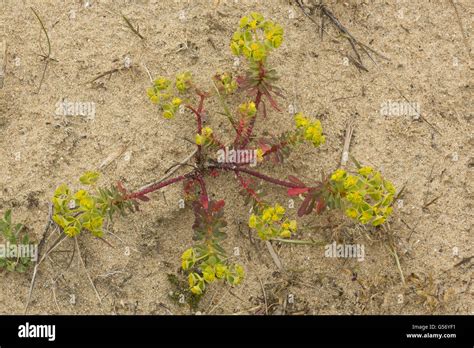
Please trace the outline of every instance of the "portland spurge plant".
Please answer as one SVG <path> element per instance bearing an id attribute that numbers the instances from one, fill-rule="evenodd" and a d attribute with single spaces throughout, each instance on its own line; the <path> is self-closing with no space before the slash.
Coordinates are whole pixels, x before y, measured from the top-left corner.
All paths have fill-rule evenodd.
<path id="1" fill-rule="evenodd" d="M 188 276 L 190 292 L 201 295 L 210 283 L 221 280 L 233 285 L 240 284 L 244 275 L 243 267 L 231 262 L 221 243 L 225 238 L 224 200 L 210 200 L 208 193 L 208 185 L 217 175 L 227 175 L 231 181 L 235 179 L 245 200 L 252 208 L 247 225 L 263 240 L 291 238 L 298 230 L 297 221 L 287 216 L 287 211 L 281 204 L 267 201 L 262 194 L 261 185 L 271 185 L 286 190 L 286 195 L 302 197 L 302 202 L 298 210 L 298 216 L 321 213 L 326 209 L 341 209 L 349 217 L 361 223 L 377 226 L 385 222 L 390 213 L 395 190 L 392 184 L 372 168 L 359 166 L 357 172 L 352 174 L 340 169 L 328 176 L 312 182 L 305 182 L 293 174 L 281 179 L 256 169 L 256 165 L 269 170 L 263 163 L 271 161 L 274 165 L 285 161 L 295 148 L 303 144 L 318 147 L 325 143 L 321 122 L 302 113 L 294 115 L 295 127 L 282 133 L 269 136 L 259 136 L 254 133 L 255 124 L 271 110 L 280 111 L 277 100 L 282 97 L 281 90 L 277 87 L 278 77 L 276 71 L 270 64 L 271 53 L 283 44 L 283 28 L 270 20 L 265 20 L 261 14 L 253 13 L 240 20 L 239 27 L 232 37 L 230 47 L 232 54 L 245 60 L 246 71 L 240 74 L 218 73 L 212 77 L 212 87 L 207 90 L 197 86 L 189 72 L 180 73 L 173 79 L 158 77 L 147 91 L 147 95 L 165 119 L 192 116 L 196 125 L 193 140 L 196 146 L 193 169 L 184 174 L 158 182 L 138 191 L 129 191 L 120 183 L 108 189 L 96 187 L 98 173 L 88 172 L 81 177 L 80 181 L 91 188 L 73 191 L 65 185 L 59 186 L 54 195 L 54 220 L 68 236 L 76 236 L 82 231 L 88 231 L 97 236 L 102 236 L 104 220 L 116 213 L 134 212 L 138 209 L 139 203 L 148 201 L 152 193 L 176 183 L 183 183 L 184 195 L 194 210 L 195 220 L 193 226 L 195 244 L 182 253 L 181 266 Z M 226 142 L 212 127 L 212 116 L 205 108 L 206 101 L 213 97 L 218 98 L 224 114 L 230 122 L 235 136 L 232 142 Z M 242 95 L 241 103 L 231 108 L 229 95 Z M 179 112 L 186 109 L 190 112 Z"/>

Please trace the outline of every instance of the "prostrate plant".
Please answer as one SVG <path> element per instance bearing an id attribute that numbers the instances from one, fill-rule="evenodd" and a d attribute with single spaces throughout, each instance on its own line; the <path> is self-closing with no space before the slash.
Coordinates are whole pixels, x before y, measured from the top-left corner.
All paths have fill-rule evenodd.
<path id="1" fill-rule="evenodd" d="M 21 250 L 25 250 L 25 246 L 29 251 L 29 235 L 24 231 L 25 227 L 21 224 L 12 224 L 11 210 L 7 210 L 1 220 L 0 218 L 0 234 L 3 238 L 2 252 L 0 255 L 0 270 L 4 268 L 8 271 L 23 273 L 31 266 L 31 255 L 20 255 Z M 12 255 L 10 256 L 8 252 L 11 247 L 15 250 L 16 256 Z M 20 244 L 23 246 L 20 248 Z"/>
<path id="2" fill-rule="evenodd" d="M 230 144 L 224 143 L 208 124 L 203 127 L 203 118 L 209 124 L 209 118 L 204 107 L 205 100 L 212 96 L 195 85 L 189 72 L 178 74 L 174 80 L 159 76 L 147 91 L 150 101 L 158 106 L 164 119 L 174 118 L 178 114 L 187 117 L 179 108 L 186 108 L 194 115 L 196 126 L 195 141 L 197 148 L 194 158 L 194 169 L 185 174 L 161 181 L 135 192 L 127 192 L 121 184 L 109 189 L 95 188 L 98 173 L 88 172 L 80 179 L 83 184 L 90 185 L 95 192 L 91 193 L 82 189 L 73 193 L 67 186 L 61 186 L 57 189 L 53 200 L 55 209 L 54 220 L 68 236 L 76 236 L 83 229 L 101 237 L 104 219 L 116 212 L 135 211 L 138 207 L 138 200 L 147 201 L 149 194 L 177 182 L 183 182 L 185 198 L 193 207 L 195 218 L 193 226 L 195 244 L 181 255 L 181 267 L 188 275 L 189 287 L 192 293 L 200 296 L 209 284 L 221 279 L 233 286 L 240 283 L 244 275 L 242 266 L 232 263 L 222 245 L 225 238 L 224 200 L 209 200 L 206 180 L 227 172 L 232 172 L 247 203 L 253 205 L 248 225 L 264 240 L 289 238 L 297 232 L 297 221 L 286 216 L 286 210 L 282 205 L 266 201 L 261 186 L 263 182 L 287 189 L 288 196 L 301 196 L 304 200 L 298 210 L 298 217 L 314 212 L 318 214 L 327 208 L 341 209 L 351 218 L 358 222 L 375 226 L 382 224 L 391 213 L 394 193 L 393 185 L 370 167 L 359 168 L 354 176 L 339 168 L 330 176 L 310 184 L 306 184 L 292 174 L 284 181 L 248 167 L 259 163 L 271 161 L 276 164 L 285 160 L 298 145 L 308 143 L 318 147 L 325 143 L 321 122 L 299 113 L 294 116 L 295 128 L 278 135 L 259 137 L 252 133 L 258 117 L 266 115 L 266 100 L 274 110 L 280 111 L 275 97 L 281 96 L 280 89 L 275 85 L 278 79 L 276 71 L 269 67 L 269 55 L 283 43 L 283 30 L 281 26 L 257 13 L 241 18 L 239 27 L 232 37 L 230 47 L 233 54 L 247 60 L 248 66 L 246 73 L 236 76 L 226 72 L 213 75 L 214 89 L 226 116 L 235 131 L 235 138 Z M 244 155 L 230 162 L 216 160 L 216 152 L 230 148 Z M 246 95 L 233 113 L 225 97 L 238 92 Z"/>
<path id="3" fill-rule="evenodd" d="M 132 199 L 125 199 L 125 191 L 120 183 L 115 187 L 107 189 L 96 188 L 96 183 L 99 178 L 99 173 L 95 172 L 86 172 L 79 180 L 84 186 L 92 186 L 93 194 L 83 189 L 73 192 L 64 184 L 60 186 L 56 189 L 52 200 L 54 209 L 53 221 L 60 227 L 67 236 L 74 237 L 84 230 L 91 232 L 95 236 L 102 237 L 103 233 L 102 229 L 104 220 L 107 216 L 112 217 L 115 212 L 119 211 L 123 215 L 127 207 L 132 213 L 137 206 L 137 202 Z"/>

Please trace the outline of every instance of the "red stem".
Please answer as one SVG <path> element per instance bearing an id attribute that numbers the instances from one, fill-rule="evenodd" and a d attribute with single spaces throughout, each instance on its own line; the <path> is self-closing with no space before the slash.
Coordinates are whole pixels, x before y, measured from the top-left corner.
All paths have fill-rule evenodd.
<path id="1" fill-rule="evenodd" d="M 250 195 L 254 198 L 256 202 L 260 203 L 261 200 L 260 199 L 254 190 L 248 187 L 250 185 L 248 185 L 240 174 L 239 172 L 235 172 L 236 175 L 241 185 L 247 192 Z"/>
<path id="2" fill-rule="evenodd" d="M 197 123 L 197 133 L 201 135 L 202 129 L 202 115 L 204 104 L 204 100 L 206 97 L 205 93 L 197 92 L 200 97 L 199 105 L 197 110 L 196 110 L 190 105 L 186 105 L 186 107 L 192 111 L 195 114 Z M 201 145 L 197 145 L 198 149 L 198 158 L 202 157 L 201 156 L 202 147 Z"/>
<path id="3" fill-rule="evenodd" d="M 294 183 L 274 178 L 258 172 L 247 168 L 243 168 L 239 166 L 231 165 L 220 164 L 218 165 L 214 165 L 211 167 L 218 169 L 227 170 L 237 172 L 243 172 L 271 183 L 281 186 L 291 188 L 304 188 L 307 186 L 298 185 Z"/>
<path id="4" fill-rule="evenodd" d="M 201 188 L 201 203 L 206 210 L 208 209 L 209 204 L 209 200 L 207 192 L 205 183 L 201 175 L 195 179 L 198 181 Z"/>
<path id="5" fill-rule="evenodd" d="M 288 142 L 286 141 L 284 141 L 280 143 L 272 146 L 269 150 L 264 153 L 263 156 L 266 156 L 272 153 L 276 152 L 280 149 L 288 144 Z"/>
<path id="6" fill-rule="evenodd" d="M 125 200 L 134 199 L 152 192 L 165 187 L 172 184 L 194 176 L 197 175 L 195 171 L 171 179 L 169 179 L 165 181 L 159 182 L 155 184 L 138 191 L 125 195 L 123 199 Z"/>
<path id="7" fill-rule="evenodd" d="M 252 118 L 248 127 L 246 131 L 246 133 L 242 143 L 241 148 L 243 148 L 249 143 L 257 117 L 256 113 L 253 118 Z M 262 93 L 258 89 L 257 94 L 255 100 L 255 104 L 258 114 L 259 105 L 261 101 Z M 238 134 L 237 137 L 236 141 L 237 141 L 240 134 Z"/>

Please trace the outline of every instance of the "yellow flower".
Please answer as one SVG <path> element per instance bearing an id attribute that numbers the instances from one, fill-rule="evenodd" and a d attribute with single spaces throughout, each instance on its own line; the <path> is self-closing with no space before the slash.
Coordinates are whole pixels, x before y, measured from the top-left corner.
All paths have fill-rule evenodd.
<path id="1" fill-rule="evenodd" d="M 88 194 L 87 191 L 86 191 L 82 189 L 78 191 L 77 191 L 74 196 L 74 198 L 80 200 L 84 198 L 89 195 Z"/>
<path id="2" fill-rule="evenodd" d="M 169 87 L 171 81 L 163 77 L 159 77 L 161 78 L 157 78 L 154 82 L 155 87 L 159 90 L 163 90 Z"/>
<path id="3" fill-rule="evenodd" d="M 345 177 L 346 175 L 346 171 L 342 169 L 338 169 L 332 174 L 331 179 L 333 181 L 338 182 L 342 181 Z"/>
<path id="4" fill-rule="evenodd" d="M 248 223 L 250 228 L 256 228 L 257 222 L 257 216 L 254 214 L 252 214 L 249 219 L 249 223 Z"/>
<path id="5" fill-rule="evenodd" d="M 280 237 L 285 238 L 289 238 L 291 237 L 291 233 L 290 231 L 286 229 L 287 230 L 282 230 L 284 231 L 280 232 Z"/>
<path id="6" fill-rule="evenodd" d="M 186 73 L 178 74 L 176 77 L 176 88 L 181 92 L 185 92 L 191 85 L 191 80 L 192 76 L 190 72 L 184 72 Z"/>
<path id="7" fill-rule="evenodd" d="M 344 184 L 344 188 L 347 189 L 348 189 L 352 187 L 357 184 L 358 180 L 357 177 L 353 176 L 349 176 L 345 179 Z"/>
<path id="8" fill-rule="evenodd" d="M 312 142 L 314 146 L 318 146 L 325 142 L 325 138 L 322 134 L 322 128 L 321 124 L 319 120 L 318 120 L 308 125 L 305 131 L 305 139 L 306 139 Z"/>
<path id="9" fill-rule="evenodd" d="M 154 88 L 150 87 L 151 88 L 147 88 L 147 91 L 146 89 L 148 97 L 151 98 L 153 96 L 155 96 L 155 92 Z"/>
<path id="10" fill-rule="evenodd" d="M 174 98 L 173 98 L 172 102 L 173 106 L 180 106 L 182 102 L 182 100 L 180 98 L 176 97 Z"/>
<path id="11" fill-rule="evenodd" d="M 250 46 L 251 54 L 254 60 L 256 61 L 260 61 L 264 59 L 266 55 L 266 51 L 264 46 L 262 44 L 255 42 L 253 42 Z"/>
<path id="12" fill-rule="evenodd" d="M 267 222 L 271 220 L 274 213 L 274 209 L 272 208 L 269 208 L 265 209 L 262 215 L 262 220 L 265 222 Z"/>
<path id="13" fill-rule="evenodd" d="M 346 197 L 349 202 L 356 204 L 362 203 L 363 198 L 362 198 L 361 194 L 357 191 L 356 192 L 352 192 L 347 195 L 347 197 Z"/>
<path id="14" fill-rule="evenodd" d="M 359 221 L 364 224 L 368 222 L 372 219 L 373 216 L 371 212 L 368 211 L 364 211 L 360 217 L 359 216 Z"/>
<path id="15" fill-rule="evenodd" d="M 366 166 L 361 168 L 358 170 L 358 173 L 364 176 L 364 177 L 368 177 L 372 172 L 373 174 L 373 168 L 369 167 L 370 166 Z"/>
<path id="16" fill-rule="evenodd" d="M 297 221 L 295 220 L 291 220 L 289 225 L 289 229 L 294 232 L 297 230 Z"/>
<path id="17" fill-rule="evenodd" d="M 213 267 L 209 266 L 203 271 L 203 276 L 204 280 L 208 282 L 209 283 L 214 281 L 216 277 L 215 275 L 215 271 L 214 271 Z"/>
<path id="18" fill-rule="evenodd" d="M 279 204 L 275 204 L 275 212 L 276 214 L 281 216 L 282 215 L 285 213 L 285 209 L 280 205 Z"/>
<path id="19" fill-rule="evenodd" d="M 169 110 L 167 110 L 163 112 L 163 117 L 166 119 L 172 119 L 174 116 L 173 112 Z"/>
<path id="20" fill-rule="evenodd" d="M 64 233 L 70 237 L 73 237 L 79 234 L 79 229 L 77 227 L 73 226 L 69 226 L 64 229 Z"/>
<path id="21" fill-rule="evenodd" d="M 216 267 L 216 274 L 217 278 L 221 279 L 221 278 L 225 277 L 225 276 L 227 272 L 227 267 L 225 265 L 221 264 L 217 264 Z"/>
<path id="22" fill-rule="evenodd" d="M 248 115 L 251 116 L 255 115 L 255 114 L 257 110 L 256 111 L 256 106 L 254 102 L 253 101 L 249 103 L 248 104 Z"/>
<path id="23" fill-rule="evenodd" d="M 308 126 L 309 122 L 309 120 L 300 112 L 296 114 L 294 118 L 295 119 L 295 123 L 298 129 L 299 128 Z"/>
<path id="24" fill-rule="evenodd" d="M 239 106 L 239 110 L 241 113 L 242 114 L 247 117 L 253 117 L 256 113 L 256 106 L 254 102 L 249 102 L 247 103 L 243 103 Z"/>
<path id="25" fill-rule="evenodd" d="M 88 210 L 92 209 L 94 207 L 95 203 L 93 199 L 89 197 L 84 197 L 84 198 L 79 201 L 81 202 L 79 202 L 82 207 Z"/>
<path id="26" fill-rule="evenodd" d="M 351 208 L 346 210 L 346 215 L 349 217 L 354 219 L 357 218 L 358 214 L 357 210 L 353 208 Z"/>
<path id="27" fill-rule="evenodd" d="M 204 140 L 204 137 L 199 134 L 196 134 L 195 139 L 196 144 L 198 145 L 202 145 Z"/>
<path id="28" fill-rule="evenodd" d="M 244 275 L 244 270 L 242 266 L 240 265 L 236 265 L 235 268 L 235 270 L 238 276 L 242 278 Z"/>
<path id="29" fill-rule="evenodd" d="M 208 138 L 213 134 L 213 130 L 209 127 L 204 127 L 201 132 L 201 133 L 204 137 Z"/>

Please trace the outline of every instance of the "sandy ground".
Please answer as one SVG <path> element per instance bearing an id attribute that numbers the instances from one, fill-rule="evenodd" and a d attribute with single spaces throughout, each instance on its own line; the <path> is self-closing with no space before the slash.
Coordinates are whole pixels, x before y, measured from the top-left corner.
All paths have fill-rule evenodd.
<path id="1" fill-rule="evenodd" d="M 266 121 L 257 124 L 257 130 L 278 133 L 291 126 L 290 105 L 321 120 L 328 141 L 319 149 L 300 147 L 281 168 L 263 164 L 261 171 L 283 178 L 290 173 L 317 180 L 321 171 L 330 172 L 339 166 L 347 121 L 355 122 L 350 152 L 359 161 L 376 167 L 399 188 L 406 187 L 385 232 L 362 228 L 333 212 L 301 218 L 301 231 L 297 238 L 364 244 L 365 260 L 326 258 L 322 246 L 273 245 L 284 267 L 279 271 L 263 242 L 249 240 L 246 225 L 248 211 L 238 195 L 238 186 L 230 175 L 219 176 L 208 188 L 213 196 L 226 199 L 227 233 L 226 249 L 240 248 L 238 259 L 248 273 L 243 285 L 233 288 L 223 285 L 212 286 L 196 310 L 177 303 L 169 297 L 174 290 L 166 275 L 178 273 L 181 252 L 191 245 L 193 212 L 177 205 L 182 196 L 181 186 L 168 187 L 143 206 L 140 213 L 117 219 L 107 227 L 114 235 L 105 235 L 113 248 L 85 233 L 79 239 L 82 257 L 103 301 L 100 305 L 77 254 L 67 269 L 74 242 L 68 239 L 40 266 L 29 312 L 74 314 L 103 313 L 145 314 L 234 313 L 356 314 L 473 313 L 472 260 L 456 265 L 474 255 L 473 220 L 474 177 L 471 38 L 474 3 L 467 0 L 455 1 L 459 19 L 450 1 L 326 1 L 327 5 L 356 38 L 391 59 L 386 61 L 373 54 L 376 64 L 362 53 L 367 72 L 360 72 L 345 56 L 353 53 L 347 42 L 328 24 L 322 41 L 317 27 L 296 6 L 284 1 L 69 1 L 60 6 L 52 1 L 2 1 L 1 25 L 7 47 L 4 85 L 0 92 L 0 213 L 12 207 L 14 219 L 25 223 L 35 240 L 41 240 L 48 213 L 48 202 L 59 183 L 76 185 L 79 174 L 98 167 L 108 158 L 114 159 L 102 171 L 101 185 L 121 180 L 132 189 L 159 178 L 174 161 L 185 157 L 194 148 L 181 137 L 193 137 L 194 127 L 189 114 L 170 122 L 162 118 L 144 93 L 150 82 L 145 65 L 154 77 L 190 70 L 201 85 L 210 90 L 210 77 L 217 71 L 231 70 L 234 62 L 227 44 L 241 16 L 255 10 L 279 22 L 285 29 L 285 43 L 271 57 L 271 63 L 279 72 L 286 99 L 279 101 L 285 112 L 270 112 Z M 32 273 L 22 274 L 1 273 L 0 313 L 23 313 Z M 422 116 L 432 125 L 405 115 L 381 116 L 381 105 L 389 101 L 404 101 L 400 94 L 420 106 Z M 62 100 L 95 103 L 95 119 L 56 115 L 56 103 Z M 39 54 L 47 51 L 47 42 L 30 7 L 37 9 L 51 40 L 51 58 L 41 85 L 44 63 Z M 215 100 L 207 105 L 214 131 L 230 131 Z M 387 248 L 387 235 L 393 236 L 406 284 L 402 280 L 394 257 Z M 121 16 L 121 12 L 140 28 L 144 41 L 130 31 Z M 288 199 L 282 190 L 270 188 L 270 195 L 286 206 Z M 127 64 L 132 66 L 90 82 L 101 74 Z M 178 52 L 179 45 L 187 42 L 189 48 Z"/>

